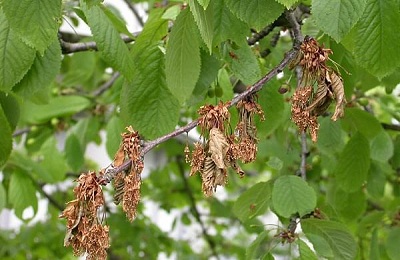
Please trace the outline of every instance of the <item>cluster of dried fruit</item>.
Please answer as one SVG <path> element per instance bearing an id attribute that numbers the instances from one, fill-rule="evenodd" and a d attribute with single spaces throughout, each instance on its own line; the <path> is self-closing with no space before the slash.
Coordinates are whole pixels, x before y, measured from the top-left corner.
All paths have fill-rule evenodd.
<path id="1" fill-rule="evenodd" d="M 344 107 L 346 103 L 342 79 L 337 71 L 326 65 L 327 60 L 332 52 L 330 49 L 326 49 L 320 46 L 316 40 L 310 37 L 306 37 L 300 47 L 299 55 L 290 65 L 290 69 L 298 65 L 302 66 L 302 78 L 300 83 L 292 98 L 292 120 L 298 127 L 301 132 L 309 129 L 310 134 L 314 143 L 317 139 L 318 131 L 318 126 L 317 117 L 324 114 L 333 100 L 336 101 L 335 111 L 331 119 L 335 121 L 344 115 Z M 314 92 L 314 85 L 317 87 Z"/>
<path id="2" fill-rule="evenodd" d="M 237 107 L 239 110 L 239 121 L 235 131 L 235 135 L 228 134 L 225 126 L 229 124 L 230 116 L 228 109 L 229 103 L 225 104 L 221 102 L 216 106 L 210 105 L 202 106 L 198 112 L 201 117 L 199 119 L 199 125 L 201 129 L 201 134 L 204 139 L 202 143 L 196 141 L 195 146 L 190 159 L 188 146 L 185 149 L 186 159 L 191 165 L 190 177 L 199 172 L 202 179 L 202 188 L 203 192 L 206 196 L 210 196 L 215 192 L 217 185 L 224 186 L 227 182 L 227 170 L 230 166 L 243 178 L 244 172 L 237 163 L 237 160 L 247 163 L 255 160 L 257 151 L 257 145 L 256 128 L 254 124 L 254 114 L 259 114 L 263 120 L 264 116 L 261 108 L 255 101 L 253 95 L 238 103 Z"/>
<path id="3" fill-rule="evenodd" d="M 106 259 L 107 254 L 105 249 L 109 248 L 109 230 L 108 226 L 102 225 L 98 217 L 99 208 L 104 204 L 104 199 L 102 190 L 95 172 L 90 172 L 80 175 L 77 181 L 78 185 L 74 188 L 75 200 L 68 202 L 67 206 L 60 216 L 60 218 L 67 218 L 67 229 L 64 241 L 64 246 L 72 246 L 76 256 L 79 256 L 86 252 L 88 254 L 86 259 Z"/>

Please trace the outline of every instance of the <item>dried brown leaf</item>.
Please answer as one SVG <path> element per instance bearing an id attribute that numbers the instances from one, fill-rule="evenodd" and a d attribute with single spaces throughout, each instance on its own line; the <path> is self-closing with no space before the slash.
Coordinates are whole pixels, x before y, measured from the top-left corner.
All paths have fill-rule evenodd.
<path id="1" fill-rule="evenodd" d="M 122 165 L 125 159 L 125 156 L 124 147 L 122 143 L 119 148 L 114 157 L 113 165 L 114 167 L 118 167 Z"/>
<path id="2" fill-rule="evenodd" d="M 215 192 L 216 188 L 218 185 L 223 186 L 226 184 L 227 180 L 227 173 L 225 168 L 223 169 L 218 168 L 216 164 L 213 159 L 209 156 L 205 159 L 204 165 L 204 169 L 201 173 L 202 181 L 202 189 L 205 196 L 210 196 Z"/>
<path id="3" fill-rule="evenodd" d="M 225 159 L 227 152 L 229 148 L 229 145 L 224 134 L 217 128 L 213 128 L 210 130 L 209 151 L 211 155 L 212 160 L 214 161 L 216 165 L 219 169 L 222 169 L 226 168 L 225 163 Z"/>
<path id="4" fill-rule="evenodd" d="M 347 102 L 345 98 L 344 87 L 342 79 L 333 69 L 330 75 L 331 81 L 331 86 L 335 97 L 336 103 L 335 111 L 333 116 L 330 118 L 334 121 L 335 121 L 339 118 L 343 117 L 344 113 L 344 108 Z"/>

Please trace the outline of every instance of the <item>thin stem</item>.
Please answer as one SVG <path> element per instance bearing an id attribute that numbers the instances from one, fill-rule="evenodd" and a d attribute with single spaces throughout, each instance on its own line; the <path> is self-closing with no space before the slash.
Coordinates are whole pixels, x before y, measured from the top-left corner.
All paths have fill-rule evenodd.
<path id="1" fill-rule="evenodd" d="M 93 97 L 97 97 L 104 93 L 107 90 L 112 87 L 113 83 L 119 78 L 120 74 L 119 72 L 115 72 L 108 81 L 107 81 L 103 84 L 97 89 L 92 92 Z"/>
<path id="2" fill-rule="evenodd" d="M 59 203 L 49 194 L 44 191 L 43 186 L 35 181 L 36 186 L 37 186 L 39 191 L 42 195 L 48 199 L 49 203 L 55 207 L 57 209 L 61 211 L 65 210 L 64 209 L 64 206 Z M 32 179 L 33 181 L 33 178 Z"/>
<path id="3" fill-rule="evenodd" d="M 200 213 L 196 205 L 196 201 L 193 192 L 185 175 L 185 172 L 183 164 L 183 157 L 181 156 L 177 156 L 176 161 L 178 165 L 179 171 L 180 174 L 184 184 L 184 188 L 186 192 L 188 195 L 190 203 L 190 209 L 197 222 L 198 222 L 201 228 L 204 238 L 208 244 L 212 252 L 212 256 L 213 256 L 217 259 L 219 259 L 218 254 L 216 250 L 216 243 L 208 233 L 204 223 L 200 217 Z"/>
<path id="4" fill-rule="evenodd" d="M 67 42 L 61 39 L 59 39 L 61 45 L 62 51 L 63 54 L 67 54 L 72 53 L 86 51 L 91 50 L 96 51 L 98 50 L 96 42 L 92 41 L 93 42 L 83 42 L 73 43 Z M 134 39 L 133 39 L 128 36 L 122 35 L 121 38 L 125 43 L 129 43 L 134 41 Z"/>
<path id="5" fill-rule="evenodd" d="M 13 134 L 12 133 L 12 137 L 16 137 L 22 135 L 26 133 L 28 133 L 32 130 L 31 129 L 30 127 L 28 127 L 24 128 L 15 130 Z"/>
<path id="6" fill-rule="evenodd" d="M 134 15 L 136 19 L 142 27 L 144 26 L 144 22 L 142 18 L 139 14 L 139 13 L 135 7 L 134 4 L 133 4 L 128 0 L 124 0 L 124 1 L 129 8 L 132 12 Z"/>

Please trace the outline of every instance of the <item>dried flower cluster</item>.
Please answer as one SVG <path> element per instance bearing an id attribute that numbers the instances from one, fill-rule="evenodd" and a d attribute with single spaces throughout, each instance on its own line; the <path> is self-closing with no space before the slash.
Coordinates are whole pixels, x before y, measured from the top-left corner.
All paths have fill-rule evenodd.
<path id="1" fill-rule="evenodd" d="M 333 69 L 325 64 L 332 52 L 330 49 L 326 49 L 320 46 L 316 40 L 310 37 L 305 37 L 305 41 L 301 44 L 299 54 L 296 60 L 293 61 L 290 68 L 300 64 L 303 73 L 299 88 L 295 92 L 292 99 L 292 120 L 298 127 L 300 131 L 305 131 L 308 129 L 314 143 L 317 139 L 318 135 L 318 128 L 317 117 L 324 114 L 334 99 L 336 103 L 335 111 L 331 119 L 335 121 L 344 115 L 344 107 L 346 103 L 342 79 L 338 73 Z M 317 87 L 314 92 L 314 85 Z"/>
<path id="2" fill-rule="evenodd" d="M 121 172 L 116 175 L 114 179 L 114 191 L 115 189 L 114 201 L 117 205 L 122 202 L 123 209 L 130 221 L 133 221 L 136 215 L 137 206 L 140 200 L 141 175 L 140 175 L 144 167 L 143 160 L 141 153 L 141 139 L 137 131 L 134 131 L 131 126 L 126 128 L 128 131 L 122 134 L 122 143 L 114 158 L 113 165 L 114 167 L 118 167 L 123 164 L 127 160 L 131 160 L 132 164 L 129 171 Z"/>
<path id="3" fill-rule="evenodd" d="M 60 217 L 67 219 L 67 230 L 64 242 L 64 246 L 72 246 L 76 256 L 79 256 L 86 252 L 88 254 L 86 259 L 106 259 L 107 255 L 106 251 L 109 246 L 109 230 L 108 226 L 103 226 L 98 218 L 98 213 L 99 209 L 104 203 L 104 199 L 102 190 L 95 172 L 90 172 L 81 174 L 77 181 L 78 185 L 74 188 L 74 192 L 76 199 L 67 203 L 67 205 Z"/>
<path id="4" fill-rule="evenodd" d="M 256 128 L 254 124 L 254 114 L 259 114 L 263 119 L 263 112 L 260 106 L 254 102 L 254 96 L 251 96 L 237 105 L 240 115 L 239 122 L 236 128 L 236 136 L 228 135 L 225 129 L 225 125 L 229 124 L 230 114 L 227 107 L 230 103 L 224 104 L 221 101 L 217 106 L 207 105 L 201 107 L 198 112 L 200 115 L 199 124 L 204 141 L 203 143 L 197 142 L 193 145 L 195 146 L 190 159 L 188 155 L 188 148 L 185 146 L 186 161 L 191 162 L 191 168 L 190 177 L 197 172 L 201 173 L 203 193 L 207 196 L 211 196 L 215 191 L 218 185 L 223 186 L 227 183 L 227 169 L 231 167 L 243 178 L 244 172 L 237 163 L 237 160 L 242 160 L 242 162 L 247 163 L 255 160 L 257 151 L 257 145 Z"/>

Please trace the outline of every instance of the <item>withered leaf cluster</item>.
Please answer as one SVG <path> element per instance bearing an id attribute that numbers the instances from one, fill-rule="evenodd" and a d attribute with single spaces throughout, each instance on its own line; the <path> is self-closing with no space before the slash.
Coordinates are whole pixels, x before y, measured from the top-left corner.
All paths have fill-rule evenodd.
<path id="1" fill-rule="evenodd" d="M 60 216 L 60 218 L 65 218 L 67 221 L 67 229 L 64 241 L 64 246 L 72 246 L 75 255 L 79 256 L 87 252 L 87 259 L 106 259 L 107 255 L 106 251 L 109 247 L 109 230 L 108 226 L 102 224 L 98 217 L 99 208 L 104 204 L 104 199 L 102 190 L 95 172 L 82 173 L 77 181 L 78 185 L 74 188 L 74 192 L 76 199 L 67 203 L 67 206 Z"/>
<path id="2" fill-rule="evenodd" d="M 264 116 L 260 106 L 254 102 L 253 97 L 250 97 L 244 101 L 239 103 L 238 107 L 240 114 L 239 122 L 236 128 L 236 137 L 227 133 L 225 126 L 229 124 L 230 114 L 227 107 L 230 103 L 224 104 L 221 101 L 217 106 L 207 105 L 201 107 L 198 112 L 200 115 L 199 124 L 204 141 L 203 143 L 197 142 L 194 145 L 194 149 L 190 159 L 188 153 L 188 148 L 185 146 L 186 161 L 190 162 L 191 166 L 190 177 L 199 171 L 202 179 L 202 188 L 203 192 L 206 196 L 210 196 L 215 192 L 217 185 L 224 186 L 227 182 L 228 170 L 231 166 L 242 178 L 244 176 L 244 172 L 237 163 L 237 160 L 242 160 L 242 162 L 247 163 L 255 160 L 257 151 L 257 145 L 256 129 L 253 118 L 254 114 L 258 114 Z"/>
<path id="3" fill-rule="evenodd" d="M 116 175 L 114 179 L 114 188 L 115 192 L 114 199 L 114 203 L 118 205 L 122 202 L 123 209 L 130 221 L 133 221 L 135 217 L 138 204 L 140 200 L 141 174 L 144 167 L 143 160 L 141 153 L 141 139 L 137 131 L 134 131 L 130 125 L 126 132 L 122 134 L 122 142 L 114 158 L 113 165 L 115 167 L 119 167 L 127 160 L 131 160 L 131 166 L 128 171 L 121 172 Z"/>
<path id="4" fill-rule="evenodd" d="M 346 103 L 344 92 L 344 88 L 342 79 L 338 72 L 326 64 L 332 51 L 319 45 L 317 41 L 310 37 L 306 37 L 301 45 L 298 57 L 291 63 L 290 68 L 298 65 L 302 67 L 302 77 L 299 88 L 295 91 L 292 100 L 292 120 L 298 127 L 300 131 L 306 131 L 308 128 L 313 141 L 317 141 L 318 133 L 318 126 L 317 117 L 324 114 L 334 100 L 336 103 L 335 111 L 331 118 L 334 121 L 344 116 L 344 107 Z"/>

